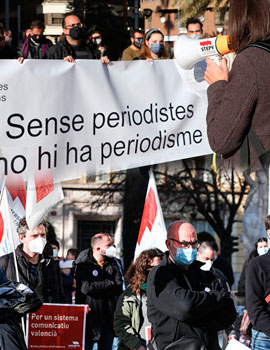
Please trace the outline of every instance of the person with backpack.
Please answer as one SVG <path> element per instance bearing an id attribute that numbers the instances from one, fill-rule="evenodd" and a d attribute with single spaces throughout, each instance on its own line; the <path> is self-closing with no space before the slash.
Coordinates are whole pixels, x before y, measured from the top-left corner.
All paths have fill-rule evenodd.
<path id="1" fill-rule="evenodd" d="M 205 79 L 210 85 L 207 91 L 208 97 L 207 130 L 210 145 L 214 152 L 226 158 L 233 157 L 242 146 L 242 159 L 247 166 L 256 167 L 261 165 L 256 155 L 263 156 L 270 148 L 270 128 L 269 124 L 270 110 L 270 87 L 269 83 L 270 69 L 270 0 L 231 0 L 229 14 L 229 34 L 231 47 L 237 54 L 229 74 L 226 63 L 226 59 L 222 59 L 220 67 L 212 59 L 207 59 L 207 68 L 205 74 Z M 250 138 L 247 140 L 248 133 Z M 250 159 L 248 157 L 250 150 Z"/>

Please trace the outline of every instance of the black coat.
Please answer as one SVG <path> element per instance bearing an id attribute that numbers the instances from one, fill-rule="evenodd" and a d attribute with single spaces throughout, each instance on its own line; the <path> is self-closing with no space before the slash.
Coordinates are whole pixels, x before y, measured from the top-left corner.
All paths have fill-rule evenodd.
<path id="1" fill-rule="evenodd" d="M 36 268 L 28 261 L 22 251 L 22 245 L 19 245 L 16 249 L 16 254 L 19 273 L 19 282 L 23 283 L 35 291 L 42 302 L 49 303 L 64 303 L 65 299 L 58 265 L 53 259 L 49 258 L 44 255 L 40 255 L 40 259 Z M 0 266 L 5 273 L 8 279 L 12 281 L 17 281 L 13 253 L 11 253 L 0 257 Z"/>
<path id="2" fill-rule="evenodd" d="M 217 339 L 217 331 L 228 328 L 234 321 L 236 317 L 236 313 L 233 301 L 225 291 L 220 289 L 220 285 L 211 272 L 200 270 L 201 263 L 197 261 L 190 265 L 188 270 L 182 269 L 170 260 L 167 253 L 164 257 L 160 265 L 153 269 L 150 273 L 147 282 L 148 314 L 148 318 L 152 325 L 152 338 L 155 338 L 157 344 L 158 350 L 163 350 L 164 347 L 184 336 L 197 336 L 206 344 L 207 350 L 214 350 L 219 349 Z M 204 291 L 206 287 L 208 291 Z"/>
<path id="3" fill-rule="evenodd" d="M 65 38 L 64 39 L 59 41 L 46 52 L 45 57 L 45 58 L 50 59 L 63 59 L 67 56 L 71 56 L 75 59 L 76 59 L 76 55 L 75 51 Z M 85 45 L 81 45 L 88 53 L 88 59 L 94 59 L 94 56 L 89 46 Z"/>
<path id="4" fill-rule="evenodd" d="M 247 268 L 246 281 L 246 306 L 250 320 L 254 329 L 265 333 L 269 338 L 270 336 L 270 269 L 269 270 L 270 262 L 270 249 L 266 254 L 256 257 L 250 261 Z"/>
<path id="5" fill-rule="evenodd" d="M 98 340 L 100 335 L 100 329 L 103 327 L 109 327 L 113 330 L 113 317 L 118 298 L 122 292 L 122 287 L 123 283 L 122 276 L 115 259 L 106 257 L 102 267 L 98 264 L 92 255 L 91 250 L 86 250 L 84 255 L 80 254 L 80 260 L 77 259 L 75 268 L 76 290 L 76 304 L 88 304 L 91 309 L 87 316 L 86 329 L 86 338 L 94 339 Z"/>

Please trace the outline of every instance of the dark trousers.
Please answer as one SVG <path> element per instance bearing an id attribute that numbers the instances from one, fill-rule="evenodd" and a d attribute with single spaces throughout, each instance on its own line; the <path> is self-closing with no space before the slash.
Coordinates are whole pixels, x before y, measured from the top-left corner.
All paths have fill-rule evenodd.
<path id="1" fill-rule="evenodd" d="M 85 350 L 92 350 L 94 343 L 97 343 L 98 350 L 112 350 L 112 346 L 114 337 L 114 334 L 112 329 L 108 327 L 102 327 L 100 331 L 100 338 L 97 342 L 97 340 L 93 340 L 87 339 L 85 341 Z"/>

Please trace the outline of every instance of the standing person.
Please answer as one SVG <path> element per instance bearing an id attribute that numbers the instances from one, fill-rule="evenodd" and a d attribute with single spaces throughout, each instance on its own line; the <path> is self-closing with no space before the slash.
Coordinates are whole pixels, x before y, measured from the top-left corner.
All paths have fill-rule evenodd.
<path id="1" fill-rule="evenodd" d="M 30 35 L 27 36 L 23 43 L 20 44 L 18 51 L 18 61 L 23 64 L 24 59 L 42 59 L 45 55 L 49 48 L 53 45 L 51 41 L 44 36 L 45 25 L 41 20 L 36 20 L 31 23 L 31 30 Z"/>
<path id="2" fill-rule="evenodd" d="M 131 60 L 132 60 L 140 55 L 140 49 L 141 49 L 144 37 L 144 35 L 143 31 L 139 30 L 140 29 L 130 30 L 130 37 L 131 45 L 123 51 L 122 56 L 122 61 Z"/>
<path id="3" fill-rule="evenodd" d="M 4 31 L 3 27 L 0 27 L 0 59 L 12 59 L 16 58 L 16 50 L 10 45 L 5 41 Z"/>
<path id="4" fill-rule="evenodd" d="M 248 313 L 248 315 L 252 325 L 252 333 L 251 348 L 254 350 L 265 350 L 270 349 L 270 304 L 269 306 L 270 298 L 270 273 L 269 269 L 270 261 L 270 252 L 268 249 L 268 252 L 256 257 L 249 262 L 246 275 L 246 306 Z M 267 216 L 265 220 L 265 227 L 269 239 L 270 237 L 270 216 Z"/>
<path id="5" fill-rule="evenodd" d="M 93 53 L 95 59 L 100 59 L 100 58 L 105 56 L 109 57 L 108 50 L 108 48 L 104 45 L 102 36 L 101 32 L 97 31 L 92 31 L 89 38 L 89 45 Z"/>
<path id="6" fill-rule="evenodd" d="M 200 20 L 193 17 L 191 17 L 187 19 L 186 24 L 187 35 L 191 38 L 194 39 L 202 39 L 203 37 L 203 25 L 201 21 Z"/>
<path id="7" fill-rule="evenodd" d="M 237 54 L 229 74 L 225 59 L 221 60 L 221 67 L 212 60 L 207 58 L 207 68 L 204 79 L 210 84 L 207 91 L 208 97 L 207 130 L 210 145 L 213 150 L 225 158 L 229 158 L 239 150 L 251 129 L 258 141 L 246 144 L 251 147 L 251 167 L 258 165 L 253 148 L 259 141 L 266 152 L 270 149 L 270 132 L 268 128 L 270 115 L 270 86 L 269 82 L 270 74 L 270 27 L 270 0 L 231 0 L 229 12 L 229 34 L 231 47 Z"/>
<path id="8" fill-rule="evenodd" d="M 138 257 L 135 262 L 131 264 L 125 275 L 125 279 L 130 285 L 119 298 L 114 316 L 114 328 L 116 335 L 120 337 L 119 350 L 133 349 L 146 350 L 146 340 L 147 328 L 152 327 L 147 317 L 147 307 L 146 284 L 147 277 L 152 268 L 159 264 L 163 254 L 159 249 L 150 249 L 142 252 Z"/>
<path id="9" fill-rule="evenodd" d="M 62 303 L 65 301 L 61 281 L 59 268 L 56 265 L 54 260 L 42 253 L 46 244 L 46 235 L 47 225 L 46 221 L 43 221 L 32 230 L 30 230 L 25 218 L 20 219 L 17 230 L 21 244 L 15 250 L 19 274 L 19 282 L 23 283 L 35 291 L 42 302 L 49 303 Z M 17 281 L 13 253 L 11 253 L 0 257 L 0 266 L 6 274 L 8 279 L 12 281 Z"/>
<path id="10" fill-rule="evenodd" d="M 63 34 L 65 35 L 64 39 L 58 41 L 57 44 L 52 47 L 47 51 L 46 56 L 47 59 L 63 59 L 69 62 L 74 63 L 76 59 L 93 59 L 95 58 L 92 51 L 83 39 L 83 25 L 80 19 L 77 15 L 73 14 L 66 14 L 62 22 Z M 103 63 L 108 63 L 109 59 L 105 56 L 100 58 Z"/>
<path id="11" fill-rule="evenodd" d="M 219 349 L 218 343 L 217 332 L 219 330 L 227 329 L 235 320 L 236 314 L 233 301 L 227 292 L 220 290 L 220 286 L 218 282 L 211 272 L 201 270 L 202 263 L 195 261 L 199 244 L 196 231 L 192 225 L 184 221 L 176 221 L 171 224 L 168 229 L 166 244 L 169 251 L 165 253 L 164 257 L 160 265 L 153 269 L 150 273 L 147 282 L 148 318 L 152 325 L 152 344 L 154 342 L 158 350 L 163 350 L 169 345 L 174 349 L 187 349 L 189 345 L 191 349 L 200 349 L 215 350 Z"/>
<path id="12" fill-rule="evenodd" d="M 114 259 L 116 250 L 114 244 L 113 238 L 108 234 L 100 233 L 94 235 L 91 240 L 91 249 L 81 252 L 76 261 L 75 276 L 77 288 L 76 291 L 76 304 L 88 304 L 91 310 L 87 316 L 85 336 L 85 350 L 90 350 L 95 342 L 97 342 L 99 350 L 111 350 L 114 338 L 113 325 L 113 315 L 116 307 L 117 299 L 122 294 L 122 286 L 123 282 L 121 273 L 115 259 Z"/>
<path id="13" fill-rule="evenodd" d="M 169 58 L 169 56 L 164 46 L 164 35 L 159 29 L 155 28 L 150 30 L 145 34 L 145 37 L 142 45 L 141 52 L 139 57 L 140 59 L 144 59 L 152 61 L 158 59 L 165 59 Z"/>
<path id="14" fill-rule="evenodd" d="M 67 251 L 66 260 L 62 260 L 59 262 L 59 266 L 61 275 L 62 283 L 65 296 L 66 303 L 75 303 L 75 299 L 76 283 L 74 275 L 73 261 L 74 262 L 78 256 L 80 252 L 79 250 L 74 248 L 71 248 Z"/>

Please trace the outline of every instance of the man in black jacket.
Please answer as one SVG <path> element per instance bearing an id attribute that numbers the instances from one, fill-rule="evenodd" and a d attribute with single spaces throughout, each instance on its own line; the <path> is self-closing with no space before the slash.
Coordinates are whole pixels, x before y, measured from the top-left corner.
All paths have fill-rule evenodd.
<path id="1" fill-rule="evenodd" d="M 164 257 L 160 265 L 152 270 L 149 275 L 147 283 L 148 311 L 148 316 L 149 320 L 152 324 L 152 340 L 159 350 L 165 349 L 168 345 L 181 339 L 182 346 L 177 349 L 187 349 L 186 341 L 191 341 L 193 346 L 189 349 L 200 349 L 215 350 L 219 349 L 217 338 L 217 331 L 228 328 L 232 324 L 235 319 L 236 315 L 234 304 L 228 293 L 220 289 L 220 285 L 214 276 L 210 271 L 204 271 L 200 269 L 202 263 L 195 260 L 197 255 L 197 249 L 199 245 L 197 238 L 197 234 L 193 226 L 184 221 L 176 221 L 169 226 L 166 243 L 169 251 Z M 193 339 L 187 339 L 184 337 L 190 337 Z"/>
<path id="2" fill-rule="evenodd" d="M 19 222 L 17 230 L 22 244 L 17 247 L 15 252 L 18 267 L 19 281 L 20 282 L 28 286 L 35 291 L 42 302 L 51 303 L 64 303 L 65 299 L 61 281 L 60 272 L 59 268 L 54 260 L 46 256 L 43 252 L 46 242 L 46 237 L 47 223 L 43 221 L 31 231 L 30 231 L 24 216 Z M 13 252 L 11 253 L 0 257 L 0 267 L 5 273 L 8 279 L 12 281 L 17 281 Z"/>
<path id="3" fill-rule="evenodd" d="M 83 39 L 83 25 L 79 17 L 73 14 L 67 14 L 64 18 L 62 23 L 63 33 L 66 37 L 62 40 L 59 40 L 56 45 L 52 46 L 46 53 L 46 58 L 51 59 L 63 59 L 69 62 L 74 63 L 76 59 L 95 59 L 94 55 L 90 48 Z M 109 62 L 108 58 L 105 56 L 100 58 L 103 63 L 107 63 Z"/>
<path id="4" fill-rule="evenodd" d="M 94 235 L 91 240 L 91 249 L 82 252 L 76 261 L 75 279 L 77 288 L 76 293 L 76 304 L 89 304 L 90 310 L 87 316 L 85 337 L 86 343 L 85 350 L 92 350 L 93 343 L 97 341 L 99 349 L 106 350 L 111 350 L 114 336 L 113 329 L 113 317 L 118 298 L 122 292 L 122 286 L 123 282 L 121 273 L 115 258 L 115 249 L 113 240 L 111 236 L 103 233 L 99 233 Z"/>
<path id="5" fill-rule="evenodd" d="M 246 282 L 246 306 L 248 313 L 248 315 L 252 325 L 252 349 L 270 349 L 270 268 L 269 270 L 270 262 L 270 249 L 266 254 L 256 257 L 250 261 L 247 267 Z M 265 220 L 265 226 L 268 237 L 270 238 L 270 216 L 268 215 Z"/>

